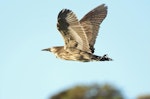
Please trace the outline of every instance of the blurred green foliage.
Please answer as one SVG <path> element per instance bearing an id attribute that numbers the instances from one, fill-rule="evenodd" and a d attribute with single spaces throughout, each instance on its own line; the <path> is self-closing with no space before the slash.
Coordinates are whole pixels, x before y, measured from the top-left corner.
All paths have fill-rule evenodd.
<path id="1" fill-rule="evenodd" d="M 141 95 L 136 98 L 138 99 L 150 99 L 150 94 L 146 95 Z"/>
<path id="2" fill-rule="evenodd" d="M 72 88 L 59 93 L 49 98 L 52 99 L 124 99 L 123 96 L 120 91 L 116 88 L 110 85 L 106 84 L 101 86 L 96 84 L 95 85 L 87 86 L 77 86 Z"/>

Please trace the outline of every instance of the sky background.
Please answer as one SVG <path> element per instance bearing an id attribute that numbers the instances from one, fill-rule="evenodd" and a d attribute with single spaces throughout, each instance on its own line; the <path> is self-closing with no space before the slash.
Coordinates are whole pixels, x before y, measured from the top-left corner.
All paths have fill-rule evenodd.
<path id="1" fill-rule="evenodd" d="M 112 1 L 108 0 L 71 0 L 9 0 L 0 0 L 0 46 L 1 44 L 0 53 L 0 99 L 46 99 L 50 96 L 63 90 L 79 84 L 91 84 L 96 83 L 100 84 L 109 83 L 115 86 L 122 91 L 123 95 L 125 95 L 126 99 L 136 99 L 134 98 L 141 94 L 146 94 L 150 93 L 150 24 L 150 0 L 116 0 Z M 95 55 L 102 55 L 107 54 L 115 60 L 111 62 L 90 62 L 86 63 L 71 61 L 67 61 L 58 59 L 51 53 L 46 52 L 42 52 L 41 49 L 45 48 L 64 44 L 63 40 L 61 36 L 56 27 L 57 20 L 57 16 L 60 10 L 64 8 L 71 9 L 78 17 L 80 20 L 86 13 L 104 2 L 108 7 L 108 14 L 106 18 L 101 25 L 101 28 L 95 44 Z"/>

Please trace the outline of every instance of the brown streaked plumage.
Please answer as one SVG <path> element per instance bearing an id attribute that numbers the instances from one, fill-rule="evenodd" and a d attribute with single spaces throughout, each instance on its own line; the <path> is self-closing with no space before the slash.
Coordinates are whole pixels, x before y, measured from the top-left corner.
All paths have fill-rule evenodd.
<path id="1" fill-rule="evenodd" d="M 44 49 L 42 50 L 44 51 L 48 51 L 52 52 L 59 58 L 67 60 L 81 61 L 86 62 L 95 60 L 98 61 L 108 61 L 113 60 L 110 58 L 106 56 L 108 55 L 104 55 L 103 57 L 92 54 L 94 53 L 94 46 L 99 29 L 99 26 L 105 18 L 107 14 L 107 6 L 106 6 L 103 4 L 94 9 L 88 13 L 79 21 L 76 16 L 71 10 L 65 9 L 61 10 L 59 14 L 58 15 L 58 20 L 57 27 L 60 32 L 61 33 L 64 40 L 65 44 L 64 46 L 60 46 Z"/>

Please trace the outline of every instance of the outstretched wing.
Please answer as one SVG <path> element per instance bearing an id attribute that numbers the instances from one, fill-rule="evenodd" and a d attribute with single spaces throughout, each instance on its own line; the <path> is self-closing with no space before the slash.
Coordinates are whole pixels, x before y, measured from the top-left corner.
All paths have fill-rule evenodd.
<path id="1" fill-rule="evenodd" d="M 90 50 L 91 48 L 92 53 L 94 53 L 94 45 L 96 40 L 97 34 L 98 36 L 99 26 L 105 18 L 107 14 L 107 6 L 106 6 L 103 4 L 99 6 L 92 10 L 83 17 L 80 21 L 80 23 L 83 27 L 85 31 L 88 38 L 88 41 L 90 45 Z"/>
<path id="2" fill-rule="evenodd" d="M 84 30 L 83 31 L 83 27 L 80 24 L 76 16 L 72 11 L 67 9 L 62 9 L 64 10 L 61 10 L 58 16 L 58 21 L 57 25 L 58 29 L 62 35 L 64 39 L 65 43 L 65 48 L 68 47 L 77 47 L 75 48 L 79 49 L 83 51 L 90 52 L 92 51 L 90 50 L 88 40 Z"/>

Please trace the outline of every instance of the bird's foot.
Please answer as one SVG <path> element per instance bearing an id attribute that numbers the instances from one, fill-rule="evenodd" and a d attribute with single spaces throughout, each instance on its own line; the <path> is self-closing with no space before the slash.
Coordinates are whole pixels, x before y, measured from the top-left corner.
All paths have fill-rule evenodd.
<path id="1" fill-rule="evenodd" d="M 100 61 L 112 61 L 112 59 L 107 56 L 109 55 L 106 54 L 104 55 L 101 57 L 100 56 Z"/>

